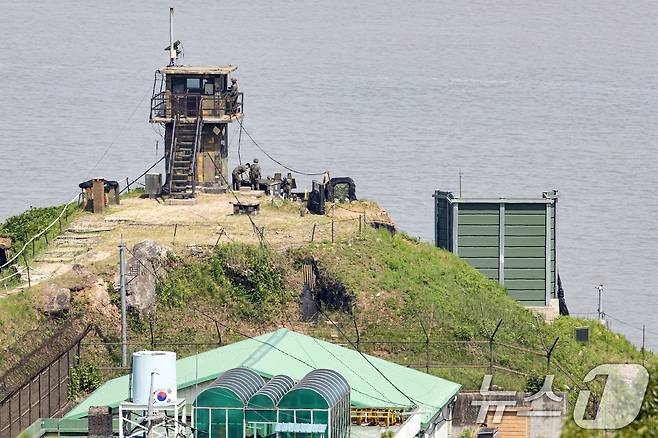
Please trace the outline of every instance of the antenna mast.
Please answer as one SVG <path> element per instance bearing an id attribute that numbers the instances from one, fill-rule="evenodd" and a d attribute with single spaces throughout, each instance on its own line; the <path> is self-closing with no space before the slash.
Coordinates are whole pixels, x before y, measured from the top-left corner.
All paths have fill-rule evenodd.
<path id="1" fill-rule="evenodd" d="M 170 61 L 169 65 L 171 66 L 175 65 L 176 57 L 177 57 L 176 52 L 174 45 L 173 32 L 174 8 L 170 6 L 170 18 L 169 31 L 170 43 L 169 47 L 170 55 Z"/>

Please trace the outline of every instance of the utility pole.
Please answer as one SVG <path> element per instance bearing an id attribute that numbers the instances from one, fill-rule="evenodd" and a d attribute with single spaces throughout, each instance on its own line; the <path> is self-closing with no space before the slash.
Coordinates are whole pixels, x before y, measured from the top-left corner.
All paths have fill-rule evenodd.
<path id="1" fill-rule="evenodd" d="M 120 264 L 120 290 L 121 312 L 121 332 L 122 354 L 122 367 L 127 367 L 127 342 L 126 299 L 126 288 L 125 273 L 126 269 L 125 264 L 125 254 L 126 248 L 122 234 L 121 238 L 121 242 L 119 246 Z"/>
<path id="2" fill-rule="evenodd" d="M 602 310 L 602 294 L 604 287 L 601 283 L 596 288 L 598 292 L 598 309 L 597 307 L 598 318 L 601 322 L 603 319 L 605 314 Z"/>

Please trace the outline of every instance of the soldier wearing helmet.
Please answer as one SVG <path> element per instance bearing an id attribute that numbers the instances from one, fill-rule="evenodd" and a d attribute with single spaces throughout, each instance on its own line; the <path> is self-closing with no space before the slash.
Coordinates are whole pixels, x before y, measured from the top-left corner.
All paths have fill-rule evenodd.
<path id="1" fill-rule="evenodd" d="M 259 161 L 256 157 L 249 169 L 249 174 L 251 186 L 252 190 L 256 190 L 259 189 L 259 181 L 261 177 L 261 170 Z"/>
<path id="2" fill-rule="evenodd" d="M 232 187 L 234 191 L 239 191 L 242 184 L 242 179 L 243 179 L 242 175 L 245 173 L 249 173 L 250 164 L 246 163 L 245 165 L 238 165 L 232 172 Z"/>
<path id="3" fill-rule="evenodd" d="M 231 85 L 228 102 L 229 104 L 229 111 L 234 114 L 237 110 L 238 103 L 239 89 L 237 81 L 237 78 L 233 77 L 231 80 Z"/>

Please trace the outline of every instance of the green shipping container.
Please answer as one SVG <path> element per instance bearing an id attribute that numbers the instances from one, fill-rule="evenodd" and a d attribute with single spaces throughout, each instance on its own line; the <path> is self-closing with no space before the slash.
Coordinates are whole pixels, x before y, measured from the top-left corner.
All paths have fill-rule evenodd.
<path id="1" fill-rule="evenodd" d="M 436 246 L 452 251 L 488 277 L 494 279 L 507 288 L 509 294 L 525 306 L 547 306 L 556 295 L 556 229 L 557 191 L 544 192 L 541 198 L 516 199 L 512 198 L 484 199 L 455 197 L 452 193 L 436 190 L 433 196 L 435 201 L 435 242 Z"/>

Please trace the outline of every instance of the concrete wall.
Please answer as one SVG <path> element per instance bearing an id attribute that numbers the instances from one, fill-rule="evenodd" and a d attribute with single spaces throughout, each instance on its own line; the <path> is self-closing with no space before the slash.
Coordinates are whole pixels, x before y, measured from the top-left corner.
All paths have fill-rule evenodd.
<path id="1" fill-rule="evenodd" d="M 545 395 L 535 400 L 529 401 L 523 400 L 532 394 L 517 392 L 512 395 L 501 395 L 491 394 L 483 395 L 478 392 L 463 392 L 458 395 L 452 419 L 452 429 L 449 437 L 457 437 L 466 429 L 477 429 L 481 426 L 477 422 L 480 406 L 471 403 L 486 401 L 494 402 L 505 401 L 515 404 L 509 408 L 517 410 L 517 415 L 526 415 L 528 420 L 528 438 L 559 438 L 568 408 L 567 393 L 555 393 L 556 396 L 561 397 L 561 401 L 554 401 Z M 496 409 L 496 405 L 490 405 L 490 411 Z M 559 413 L 559 415 L 547 414 L 548 411 Z M 488 424 L 488 427 L 497 427 L 497 424 Z"/>
<path id="2" fill-rule="evenodd" d="M 417 435 L 421 428 L 421 422 L 420 415 L 410 415 L 400 429 L 395 435 L 394 438 L 412 438 Z"/>
<path id="3" fill-rule="evenodd" d="M 446 406 L 441 410 L 441 415 L 432 422 L 428 427 L 423 435 L 423 438 L 447 438 L 451 436 L 452 424 L 453 413 L 452 408 Z"/>

